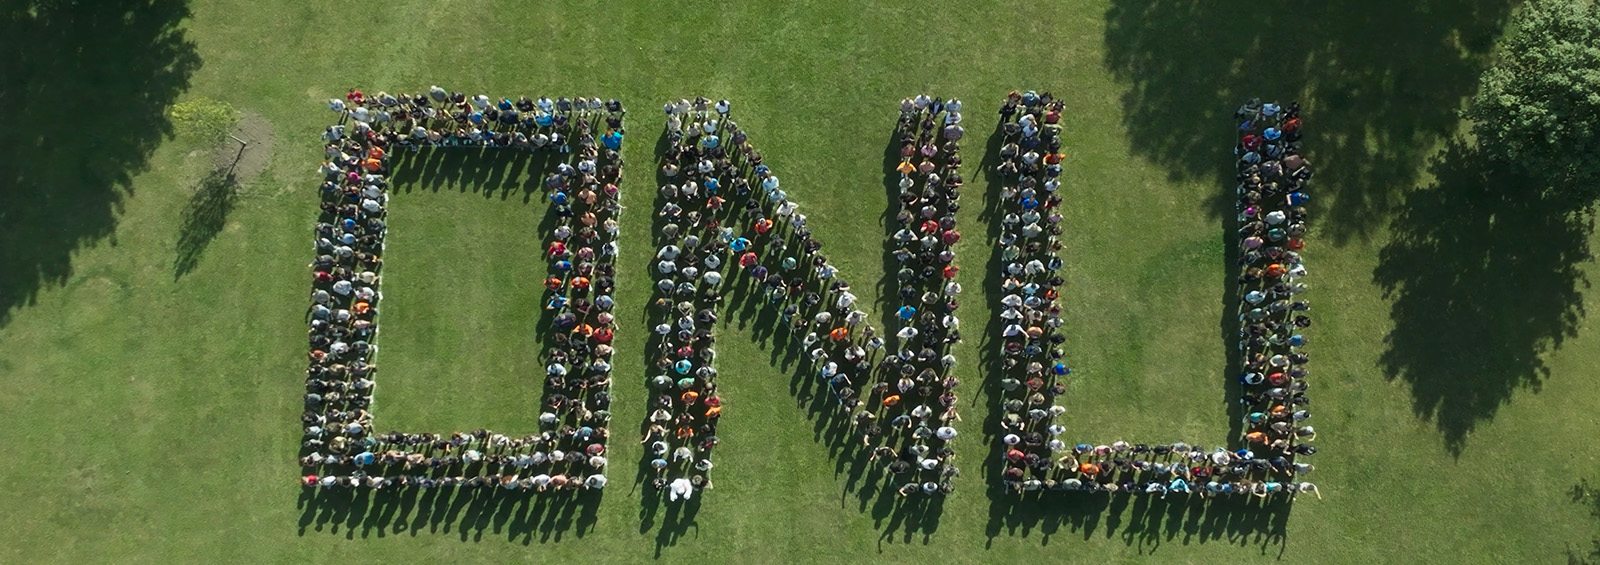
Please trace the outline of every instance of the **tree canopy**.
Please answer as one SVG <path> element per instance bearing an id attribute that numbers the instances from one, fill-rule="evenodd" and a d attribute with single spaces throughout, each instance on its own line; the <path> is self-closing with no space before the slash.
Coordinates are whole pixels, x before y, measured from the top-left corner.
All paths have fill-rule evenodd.
<path id="1" fill-rule="evenodd" d="M 1474 121 L 1473 130 L 1482 148 L 1493 157 L 1507 161 L 1559 186 L 1570 186 L 1600 195 L 1600 79 L 1600 4 L 1592 0 L 1534 0 L 1516 17 L 1510 37 L 1506 41 L 1496 62 L 1483 73 L 1479 90 L 1464 115 Z"/>

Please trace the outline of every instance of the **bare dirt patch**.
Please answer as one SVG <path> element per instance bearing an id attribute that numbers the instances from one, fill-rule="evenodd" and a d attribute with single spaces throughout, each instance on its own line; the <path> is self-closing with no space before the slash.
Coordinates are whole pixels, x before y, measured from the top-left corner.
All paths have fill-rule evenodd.
<path id="1" fill-rule="evenodd" d="M 275 147 L 275 129 L 267 119 L 253 111 L 246 110 L 241 112 L 238 120 L 227 137 L 220 141 L 213 153 L 213 169 L 233 178 L 233 184 L 245 188 L 265 170 L 270 163 Z M 241 146 L 239 140 L 243 140 L 245 144 Z"/>

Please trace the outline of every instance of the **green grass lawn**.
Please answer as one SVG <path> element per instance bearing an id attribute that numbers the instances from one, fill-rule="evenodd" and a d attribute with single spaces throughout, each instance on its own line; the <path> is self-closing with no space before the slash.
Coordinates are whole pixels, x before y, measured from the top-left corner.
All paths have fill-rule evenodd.
<path id="1" fill-rule="evenodd" d="M 1299 4 L 1269 11 L 1244 1 L 1138 0 L 1010 4 L 813 1 L 704 4 L 486 1 L 337 4 L 301 0 L 92 3 L 16 1 L 0 14 L 0 262 L 0 422 L 5 422 L 0 562 L 479 562 L 491 560 L 769 562 L 1228 561 L 1522 563 L 1585 557 L 1600 528 L 1578 483 L 1595 479 L 1600 342 L 1592 330 L 1595 234 L 1555 199 L 1507 196 L 1518 183 L 1480 164 L 1455 117 L 1512 9 L 1509 2 Z M 644 416 L 644 354 L 655 139 L 665 98 L 725 97 L 866 303 L 878 304 L 886 209 L 884 156 L 901 97 L 924 91 L 967 101 L 966 198 L 959 220 L 968 234 L 994 233 L 981 166 L 1000 97 L 1018 87 L 1053 91 L 1066 102 L 1066 332 L 1072 365 L 1067 422 L 1078 438 L 1219 443 L 1230 437 L 1226 303 L 1233 290 L 1226 258 L 1232 228 L 1228 115 L 1250 94 L 1304 102 L 1308 153 L 1319 165 L 1310 244 L 1314 421 L 1319 431 L 1316 479 L 1326 499 L 1268 506 L 1075 497 L 1016 502 L 990 489 L 984 424 L 992 391 L 978 385 L 997 362 L 979 333 L 989 322 L 991 244 L 980 236 L 959 243 L 969 339 L 957 349 L 964 401 L 959 492 L 932 508 L 884 497 L 851 451 L 838 451 L 780 340 L 735 305 L 724 317 L 718 364 L 727 401 L 713 490 L 688 508 L 657 504 L 630 480 L 641 450 L 629 435 Z M 311 233 L 325 99 L 350 89 L 412 91 L 435 84 L 476 93 L 618 96 L 630 105 L 624 200 L 612 485 L 586 505 L 405 496 L 310 505 L 296 484 Z M 535 419 L 542 200 L 523 200 L 530 167 L 467 155 L 398 172 L 385 290 L 378 429 L 529 428 Z M 198 192 L 214 161 L 208 144 L 169 133 L 164 114 L 172 102 L 203 97 L 223 101 L 270 124 L 267 167 L 222 201 Z"/>
<path id="2" fill-rule="evenodd" d="M 543 308 L 545 263 L 540 225 L 548 208 L 545 199 L 502 198 L 491 184 L 422 180 L 411 182 L 401 175 L 392 189 L 390 235 L 386 240 L 386 252 L 381 346 L 382 396 L 377 413 L 385 430 L 444 432 L 485 427 L 513 433 L 536 430 L 543 385 L 542 343 L 547 324 Z M 457 155 L 454 159 L 490 160 L 498 158 Z M 522 179 L 517 179 L 515 191 L 521 192 Z"/>

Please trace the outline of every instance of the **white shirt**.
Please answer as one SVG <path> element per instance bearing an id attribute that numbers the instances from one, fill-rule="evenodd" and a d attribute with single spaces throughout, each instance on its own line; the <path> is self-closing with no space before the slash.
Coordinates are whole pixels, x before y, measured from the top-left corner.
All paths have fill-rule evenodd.
<path id="1" fill-rule="evenodd" d="M 692 485 L 688 479 L 684 478 L 674 479 L 670 484 L 669 500 L 676 501 L 681 498 L 686 500 L 692 497 L 693 490 Z"/>

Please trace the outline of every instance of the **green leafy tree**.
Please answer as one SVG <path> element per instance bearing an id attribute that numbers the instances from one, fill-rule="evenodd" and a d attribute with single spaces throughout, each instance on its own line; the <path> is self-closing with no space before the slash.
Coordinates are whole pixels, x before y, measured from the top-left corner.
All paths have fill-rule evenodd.
<path id="1" fill-rule="evenodd" d="M 1497 62 L 1482 74 L 1480 88 L 1464 115 L 1474 121 L 1473 129 L 1482 148 L 1492 157 L 1513 163 L 1548 181 L 1600 194 L 1600 3 L 1593 0 L 1532 0 L 1516 18 L 1511 36 L 1506 40 Z"/>

